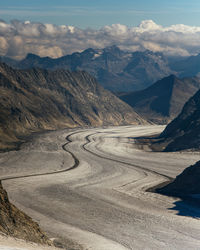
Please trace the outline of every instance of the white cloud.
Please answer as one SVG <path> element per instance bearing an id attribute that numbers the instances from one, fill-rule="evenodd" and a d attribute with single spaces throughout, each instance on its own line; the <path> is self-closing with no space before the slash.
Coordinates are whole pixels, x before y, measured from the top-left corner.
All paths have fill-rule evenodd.
<path id="1" fill-rule="evenodd" d="M 0 37 L 0 54 L 4 56 L 5 55 L 7 54 L 8 46 L 8 44 L 5 38 L 1 36 Z"/>
<path id="2" fill-rule="evenodd" d="M 133 28 L 133 32 L 134 31 L 141 33 L 145 32 L 158 31 L 162 29 L 162 26 L 158 25 L 154 22 L 151 20 L 146 20 L 142 21 L 140 25 L 138 26 L 140 27 Z"/>
<path id="3" fill-rule="evenodd" d="M 80 51 L 90 47 L 97 48 L 102 48 L 114 44 L 123 49 L 132 51 L 148 49 L 154 51 L 159 51 L 169 55 L 188 55 L 200 53 L 200 27 L 196 26 L 189 26 L 181 24 L 173 25 L 168 27 L 164 27 L 155 23 L 151 20 L 142 21 L 140 25 L 136 27 L 130 27 L 120 24 L 114 24 L 110 26 L 105 26 L 98 30 L 90 29 L 80 29 L 72 26 L 64 25 L 59 26 L 51 24 L 34 23 L 29 21 L 22 22 L 14 19 L 11 23 L 7 23 L 0 19 L 0 54 L 12 57 L 18 59 L 25 57 L 27 53 L 34 53 L 43 56 L 59 57 L 76 51 Z"/>

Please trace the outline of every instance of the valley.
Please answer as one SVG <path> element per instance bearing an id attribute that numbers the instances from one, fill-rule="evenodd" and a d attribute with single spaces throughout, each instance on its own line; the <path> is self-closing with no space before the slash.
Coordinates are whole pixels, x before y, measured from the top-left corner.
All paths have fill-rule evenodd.
<path id="1" fill-rule="evenodd" d="M 85 249 L 105 250 L 114 249 L 198 249 L 200 242 L 200 227 L 197 219 L 200 215 L 199 211 L 178 199 L 145 191 L 149 188 L 170 180 L 182 172 L 185 168 L 199 160 L 200 152 L 155 152 L 139 150 L 134 143 L 134 137 L 160 134 L 166 126 L 150 125 L 131 125 L 102 128 L 78 128 L 53 131 L 35 136 L 28 142 L 22 145 L 20 151 L 12 151 L 0 154 L 0 175 L 3 186 L 7 191 L 11 202 L 38 222 L 41 228 L 52 238 L 56 238 L 64 245 L 68 245 L 69 239 L 74 241 Z"/>
<path id="2" fill-rule="evenodd" d="M 0 195 L 0 250 L 162 250 L 200 250 L 200 244 L 200 59 L 200 35 L 199 16 L 200 4 L 192 0 L 188 3 L 181 1 L 79 1 L 19 1 L 9 0 L 0 2 Z"/>

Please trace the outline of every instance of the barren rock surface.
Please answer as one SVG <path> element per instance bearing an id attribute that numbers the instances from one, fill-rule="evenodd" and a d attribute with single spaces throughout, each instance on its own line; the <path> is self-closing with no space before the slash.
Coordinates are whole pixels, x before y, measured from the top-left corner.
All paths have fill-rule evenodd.
<path id="1" fill-rule="evenodd" d="M 0 150 L 16 148 L 23 139 L 34 132 L 39 132 L 47 130 L 52 130 L 62 128 L 69 128 L 83 126 L 98 126 L 113 125 L 140 124 L 145 122 L 130 106 L 123 102 L 110 92 L 106 90 L 98 84 L 96 80 L 86 72 L 72 72 L 65 70 L 48 71 L 40 69 L 18 70 L 13 69 L 4 64 L 0 63 Z"/>

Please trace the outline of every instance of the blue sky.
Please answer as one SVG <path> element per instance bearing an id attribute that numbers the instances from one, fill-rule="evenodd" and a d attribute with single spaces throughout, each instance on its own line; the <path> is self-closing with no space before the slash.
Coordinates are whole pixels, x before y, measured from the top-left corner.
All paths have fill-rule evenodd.
<path id="1" fill-rule="evenodd" d="M 59 24 L 73 25 L 81 28 L 85 28 L 89 27 L 94 28 L 99 28 L 105 25 L 110 25 L 115 23 L 119 23 L 131 26 L 137 25 L 143 20 L 151 19 L 161 25 L 166 26 L 180 23 L 190 25 L 200 26 L 200 0 L 166 0 L 141 0 L 137 1 L 131 0 L 125 0 L 121 1 L 117 0 L 44 0 L 2 0 L 0 3 L 0 18 L 8 22 L 13 19 L 23 20 L 28 20 L 34 22 L 51 23 L 61 25 Z"/>

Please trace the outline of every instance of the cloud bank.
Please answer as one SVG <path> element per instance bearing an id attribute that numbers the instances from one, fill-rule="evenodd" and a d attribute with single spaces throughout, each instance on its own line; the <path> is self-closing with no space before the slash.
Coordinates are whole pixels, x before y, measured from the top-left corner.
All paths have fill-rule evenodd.
<path id="1" fill-rule="evenodd" d="M 11 21 L 11 23 L 7 23 L 0 19 L 0 55 L 18 59 L 24 58 L 27 53 L 33 53 L 42 56 L 47 56 L 55 58 L 77 51 L 81 51 L 90 47 L 93 48 L 103 48 L 114 44 L 125 50 L 134 51 L 142 51 L 147 49 L 156 52 L 162 52 L 168 55 L 180 55 L 185 56 L 200 53 L 200 26 L 190 26 L 179 24 L 166 27 L 157 24 L 151 20 L 142 21 L 140 25 L 136 27 L 130 27 L 120 24 L 114 24 L 110 26 L 105 26 L 98 30 L 90 29 L 80 29 L 72 26 L 62 25 L 61 26 L 50 24 L 35 23 L 27 21 L 23 22 L 16 20 Z"/>

